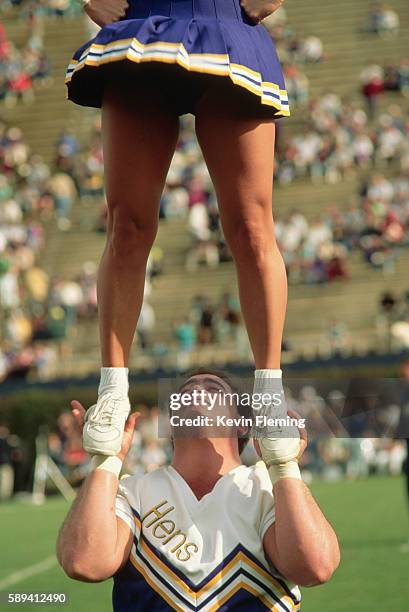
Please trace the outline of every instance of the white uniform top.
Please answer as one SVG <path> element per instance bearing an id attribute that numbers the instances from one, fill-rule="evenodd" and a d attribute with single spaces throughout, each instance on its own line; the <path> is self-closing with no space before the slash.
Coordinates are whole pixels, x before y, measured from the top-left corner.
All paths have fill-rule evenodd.
<path id="1" fill-rule="evenodd" d="M 299 609 L 300 594 L 298 588 L 284 579 L 265 559 L 262 542 L 265 532 L 275 519 L 274 502 L 271 483 L 264 463 L 260 462 L 254 466 L 248 467 L 240 465 L 219 479 L 211 492 L 198 500 L 182 476 L 171 466 L 158 469 L 140 478 L 128 477 L 120 481 L 116 507 L 116 514 L 129 525 L 135 536 L 129 560 L 125 566 L 114 578 L 113 605 L 116 612 L 170 610 L 197 611 L 224 610 L 275 610 L 285 612 Z"/>

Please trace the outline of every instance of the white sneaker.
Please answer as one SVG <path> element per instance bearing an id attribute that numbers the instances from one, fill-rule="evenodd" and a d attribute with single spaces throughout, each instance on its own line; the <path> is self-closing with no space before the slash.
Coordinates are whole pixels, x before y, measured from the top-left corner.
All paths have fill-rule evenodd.
<path id="1" fill-rule="evenodd" d="M 121 448 L 123 434 L 125 424 L 130 412 L 130 403 L 128 397 L 119 392 L 111 391 L 107 391 L 100 396 L 96 404 L 90 407 L 86 413 L 83 431 L 83 446 L 86 451 L 91 454 L 97 454 L 109 456 L 117 455 Z"/>
<path id="2" fill-rule="evenodd" d="M 285 463 L 297 457 L 300 451 L 301 445 L 299 429 L 295 426 L 276 423 L 271 425 L 273 419 L 277 420 L 280 419 L 286 421 L 288 416 L 286 400 L 282 386 L 281 379 L 271 379 L 269 393 L 281 394 L 282 399 L 279 405 L 267 404 L 255 412 L 253 407 L 253 426 L 251 432 L 251 437 L 258 440 L 260 450 L 265 461 L 269 465 Z M 266 421 L 257 425 L 257 419 L 258 417 Z M 254 419 L 256 419 L 256 424 L 254 424 Z"/>

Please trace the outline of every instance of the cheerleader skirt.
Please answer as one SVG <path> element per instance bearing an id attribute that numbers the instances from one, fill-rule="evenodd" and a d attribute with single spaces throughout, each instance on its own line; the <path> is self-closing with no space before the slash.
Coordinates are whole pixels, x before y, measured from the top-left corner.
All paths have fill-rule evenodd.
<path id="1" fill-rule="evenodd" d="M 289 105 L 282 71 L 273 40 L 263 25 L 252 22 L 240 5 L 240 0 L 129 0 L 129 6 L 123 19 L 102 28 L 94 38 L 84 44 L 75 52 L 66 72 L 67 98 L 80 105 L 101 108 L 105 88 L 110 80 L 119 88 L 121 80 L 142 85 L 155 85 L 158 95 L 180 115 L 194 113 L 197 102 L 209 87 L 222 84 L 232 96 L 240 92 L 243 102 L 252 112 L 276 118 L 290 116 Z"/>

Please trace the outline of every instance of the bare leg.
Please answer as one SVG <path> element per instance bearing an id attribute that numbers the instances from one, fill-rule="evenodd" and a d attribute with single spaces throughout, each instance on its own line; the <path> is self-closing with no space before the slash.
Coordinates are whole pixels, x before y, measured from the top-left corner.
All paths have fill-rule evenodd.
<path id="1" fill-rule="evenodd" d="M 239 96 L 232 95 L 231 90 L 220 90 L 216 87 L 204 93 L 196 108 L 196 133 L 216 190 L 224 232 L 235 261 L 242 309 L 257 368 L 279 369 L 282 338 L 287 300 L 287 281 L 284 263 L 275 241 L 272 211 L 272 192 L 274 157 L 275 125 L 271 119 L 251 118 L 244 112 Z"/>
<path id="2" fill-rule="evenodd" d="M 176 114 L 166 110 L 161 102 L 157 92 L 146 89 L 142 91 L 120 89 L 116 85 L 106 92 L 103 104 L 102 120 L 106 189 L 109 212 L 107 242 L 100 266 L 98 280 L 98 296 L 102 366 L 123 367 L 127 366 L 131 346 L 142 303 L 147 259 L 157 231 L 159 203 L 179 132 L 179 120 Z"/>

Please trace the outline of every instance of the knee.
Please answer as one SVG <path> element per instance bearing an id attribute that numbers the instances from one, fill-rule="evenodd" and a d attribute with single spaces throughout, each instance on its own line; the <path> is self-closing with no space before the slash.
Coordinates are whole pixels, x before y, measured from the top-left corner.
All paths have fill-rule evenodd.
<path id="1" fill-rule="evenodd" d="M 255 214 L 245 219 L 239 219 L 229 224 L 229 228 L 225 229 L 225 235 L 231 250 L 234 258 L 238 264 L 242 263 L 246 265 L 255 265 L 260 269 L 264 268 L 266 264 L 278 250 L 275 238 L 274 227 L 272 216 L 260 215 Z"/>
<path id="2" fill-rule="evenodd" d="M 144 220 L 136 215 L 129 214 L 114 210 L 110 217 L 108 228 L 108 234 L 107 245 L 115 259 L 119 261 L 124 261 L 128 265 L 135 261 L 138 261 L 142 259 L 147 260 L 157 232 L 157 219 Z"/>

